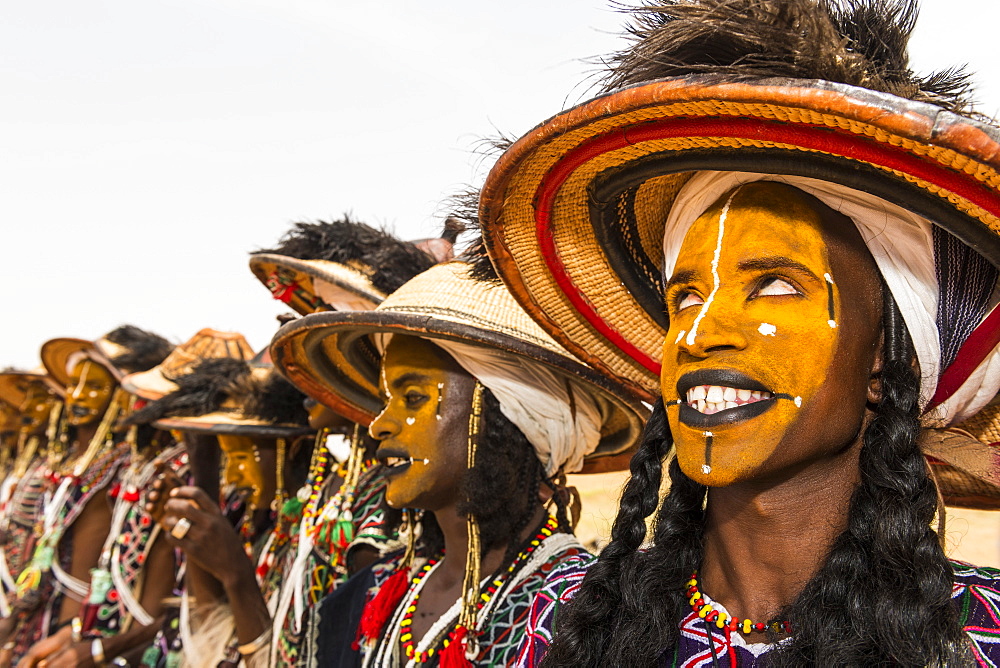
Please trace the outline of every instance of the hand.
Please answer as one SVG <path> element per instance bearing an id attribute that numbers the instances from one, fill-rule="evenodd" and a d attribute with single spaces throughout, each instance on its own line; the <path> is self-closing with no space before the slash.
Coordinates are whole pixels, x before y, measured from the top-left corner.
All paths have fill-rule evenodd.
<path id="1" fill-rule="evenodd" d="M 90 640 L 74 644 L 72 640 L 72 632 L 69 626 L 64 626 L 51 636 L 34 644 L 17 664 L 17 668 L 64 668 L 72 666 L 88 666 L 93 664 L 90 654 Z"/>
<path id="2" fill-rule="evenodd" d="M 153 483 L 152 488 L 147 494 L 146 499 L 145 510 L 155 522 L 162 524 L 164 506 L 168 500 L 170 491 L 184 484 L 174 472 L 164 469 L 166 464 L 159 460 L 156 465 L 156 471 L 159 475 Z"/>
<path id="3" fill-rule="evenodd" d="M 166 539 L 173 545 L 182 549 L 190 560 L 224 584 L 233 582 L 233 578 L 253 573 L 253 566 L 245 553 L 242 541 L 234 528 L 227 522 L 216 503 L 200 488 L 186 486 L 172 489 L 165 504 L 161 524 L 165 530 Z M 191 524 L 182 538 L 178 539 L 171 532 L 182 517 Z"/>

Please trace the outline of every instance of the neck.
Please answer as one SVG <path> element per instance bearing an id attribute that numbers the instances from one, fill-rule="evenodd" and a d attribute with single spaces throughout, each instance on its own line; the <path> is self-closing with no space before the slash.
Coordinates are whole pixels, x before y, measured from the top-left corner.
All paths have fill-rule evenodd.
<path id="1" fill-rule="evenodd" d="M 858 455 L 860 444 L 856 444 L 841 453 L 813 464 L 780 481 L 744 483 L 709 490 L 706 518 L 703 560 L 698 577 L 701 590 L 724 605 L 731 615 L 766 623 L 795 600 L 806 584 L 821 568 L 835 540 L 846 528 L 850 499 L 859 482 Z"/>
<path id="2" fill-rule="evenodd" d="M 92 439 L 96 435 L 99 425 L 99 421 L 95 421 L 85 425 L 78 425 L 76 428 L 76 437 L 74 441 L 70 446 L 71 450 L 74 454 L 80 453 L 86 450 L 90 444 Z"/>
<path id="3" fill-rule="evenodd" d="M 455 505 L 434 511 L 435 516 L 444 536 L 445 555 L 437 569 L 439 581 L 446 585 L 455 582 L 461 583 L 464 578 L 469 541 L 468 527 L 466 518 L 459 514 Z M 481 559 L 478 581 L 495 572 L 505 565 L 504 558 L 508 546 L 504 545 L 488 550 Z M 518 542 L 523 542 L 534 532 L 544 517 L 544 509 L 540 504 L 527 527 L 518 537 Z"/>

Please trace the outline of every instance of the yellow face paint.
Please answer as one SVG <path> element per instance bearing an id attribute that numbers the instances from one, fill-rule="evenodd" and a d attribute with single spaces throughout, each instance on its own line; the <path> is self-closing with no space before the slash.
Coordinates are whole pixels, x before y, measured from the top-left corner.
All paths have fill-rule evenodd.
<path id="1" fill-rule="evenodd" d="M 220 448 L 224 456 L 223 469 L 223 484 L 234 489 L 246 489 L 250 492 L 246 502 L 258 509 L 269 505 L 273 496 L 275 487 L 273 462 L 270 467 L 264 466 L 264 451 L 257 446 L 252 438 L 247 436 L 226 434 L 217 436 Z"/>
<path id="2" fill-rule="evenodd" d="M 865 394 L 878 337 L 870 332 L 842 345 L 846 332 L 837 324 L 844 307 L 826 237 L 828 223 L 817 202 L 795 189 L 774 183 L 754 183 L 727 194 L 695 221 L 685 238 L 665 295 L 670 327 L 664 342 L 661 390 L 682 471 L 703 485 L 722 486 L 768 474 L 835 450 L 855 435 L 863 415 Z M 840 412 L 847 417 L 831 427 L 830 416 Z M 839 359 L 849 355 L 852 363 L 841 365 Z M 851 346 L 864 348 L 862 355 Z"/>
<path id="3" fill-rule="evenodd" d="M 109 405 L 115 388 L 117 384 L 110 371 L 100 364 L 88 359 L 82 359 L 69 370 L 70 381 L 67 387 L 66 405 L 69 424 L 77 426 L 90 424 L 101 419 Z"/>
<path id="4" fill-rule="evenodd" d="M 386 397 L 386 406 L 369 428 L 370 435 L 381 443 L 376 455 L 386 466 L 386 501 L 394 508 L 413 507 L 434 510 L 457 501 L 460 485 L 466 462 L 468 418 L 471 405 L 472 378 L 437 346 L 420 338 L 395 335 L 387 347 L 382 363 L 382 389 Z"/>
<path id="5" fill-rule="evenodd" d="M 20 413 L 20 430 L 32 433 L 47 423 L 51 410 L 57 399 L 54 393 L 49 390 L 43 383 L 35 381 L 28 384 L 24 401 L 18 409 Z"/>

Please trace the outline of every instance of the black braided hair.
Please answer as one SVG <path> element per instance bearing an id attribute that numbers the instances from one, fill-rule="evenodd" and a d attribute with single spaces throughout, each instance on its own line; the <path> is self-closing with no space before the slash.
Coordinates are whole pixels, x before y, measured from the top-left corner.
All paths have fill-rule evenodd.
<path id="1" fill-rule="evenodd" d="M 837 665 L 961 666 L 969 663 L 967 643 L 950 600 L 953 572 L 930 525 L 936 508 L 936 493 L 917 443 L 919 380 L 912 366 L 912 343 L 895 301 L 883 283 L 883 368 L 880 373 L 881 397 L 863 437 L 860 461 L 861 480 L 849 506 L 847 528 L 836 540 L 820 571 L 807 583 L 802 593 L 781 615 L 795 629 L 790 641 L 768 654 L 768 666 Z M 669 464 L 671 487 L 656 517 L 652 547 L 638 551 L 645 536 L 645 519 L 653 512 L 660 483 L 658 464 L 667 454 L 672 442 L 663 405 L 658 403 L 631 466 L 632 476 L 626 487 L 609 544 L 584 579 L 575 599 L 565 606 L 554 641 L 542 662 L 542 667 L 603 665 L 656 666 L 661 655 L 677 648 L 680 622 L 689 610 L 684 594 L 685 582 L 702 560 L 705 489 L 684 475 L 674 457 Z"/>

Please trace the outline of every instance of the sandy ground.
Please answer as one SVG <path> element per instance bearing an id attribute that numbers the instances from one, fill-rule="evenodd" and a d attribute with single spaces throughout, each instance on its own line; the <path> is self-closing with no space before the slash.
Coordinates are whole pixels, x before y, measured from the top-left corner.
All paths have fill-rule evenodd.
<path id="1" fill-rule="evenodd" d="M 1000 567 L 1000 512 L 981 511 L 949 507 L 946 525 L 946 546 L 949 556 L 981 566 Z M 590 547 L 604 545 L 609 538 L 611 525 L 617 511 L 617 499 L 628 473 L 622 473 L 570 476 L 569 484 L 578 487 L 582 501 L 582 516 L 576 532 L 582 542 Z"/>

